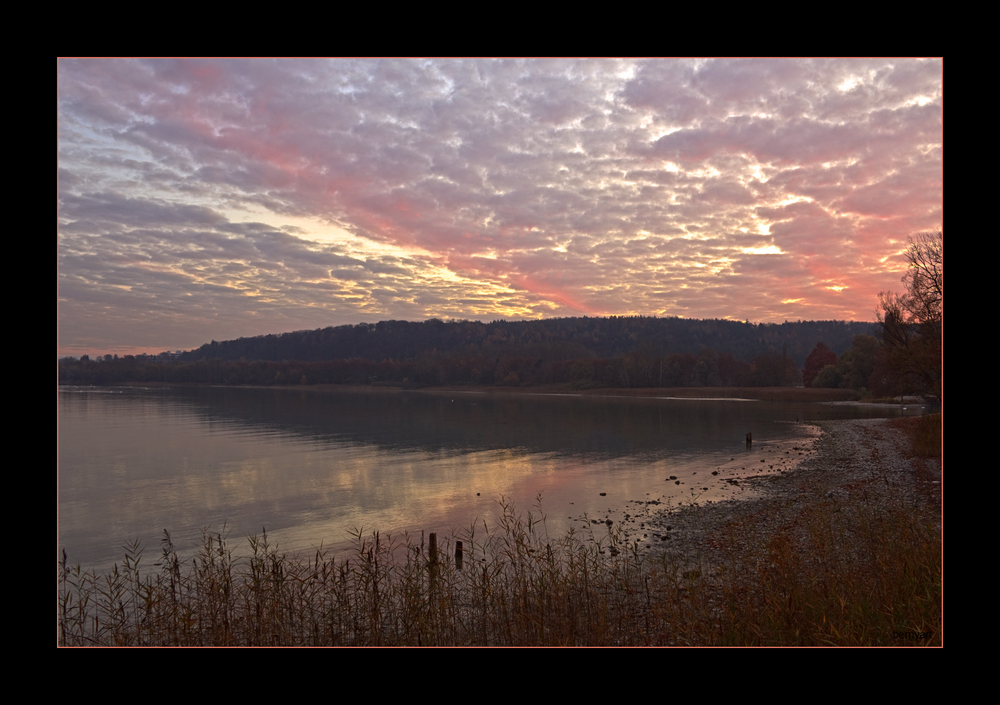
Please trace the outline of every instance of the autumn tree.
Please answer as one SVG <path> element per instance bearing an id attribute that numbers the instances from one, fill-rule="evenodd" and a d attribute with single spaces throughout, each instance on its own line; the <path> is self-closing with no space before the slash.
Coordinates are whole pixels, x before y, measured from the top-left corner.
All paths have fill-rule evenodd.
<path id="1" fill-rule="evenodd" d="M 803 371 L 803 383 L 805 387 L 810 387 L 822 369 L 828 365 L 837 365 L 837 357 L 835 353 L 826 346 L 823 342 L 819 342 L 814 349 L 806 359 Z"/>
<path id="2" fill-rule="evenodd" d="M 922 392 L 941 399 L 943 306 L 943 231 L 932 233 L 920 233 L 910 238 L 905 256 L 909 266 L 901 280 L 906 288 L 906 293 L 880 292 L 877 315 L 882 343 L 880 368 L 887 371 L 893 387 L 904 392 Z"/>

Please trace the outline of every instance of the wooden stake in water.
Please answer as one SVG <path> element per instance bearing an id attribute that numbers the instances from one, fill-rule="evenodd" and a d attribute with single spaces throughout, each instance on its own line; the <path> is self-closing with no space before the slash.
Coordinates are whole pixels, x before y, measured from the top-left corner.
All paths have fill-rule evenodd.
<path id="1" fill-rule="evenodd" d="M 463 545 L 461 541 L 456 541 L 455 557 L 456 567 L 457 570 L 462 570 L 463 564 Z"/>

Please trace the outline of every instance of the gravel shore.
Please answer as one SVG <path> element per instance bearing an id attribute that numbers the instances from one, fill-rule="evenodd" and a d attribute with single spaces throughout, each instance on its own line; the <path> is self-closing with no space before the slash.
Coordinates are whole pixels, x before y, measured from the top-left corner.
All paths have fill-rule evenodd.
<path id="1" fill-rule="evenodd" d="M 818 422 L 822 433 L 813 439 L 796 468 L 780 474 L 741 479 L 741 484 L 751 486 L 758 497 L 750 499 L 731 500 L 664 511 L 646 520 L 650 552 L 654 555 L 665 553 L 683 570 L 698 568 L 710 571 L 726 559 L 723 547 L 734 548 L 749 556 L 763 560 L 767 540 L 781 530 L 794 535 L 805 532 L 796 522 L 804 512 L 823 507 L 833 515 L 845 507 L 863 505 L 877 512 L 903 508 L 915 511 L 923 522 L 930 523 L 940 530 L 941 504 L 941 472 L 937 462 L 913 457 L 906 434 L 885 418 Z"/>

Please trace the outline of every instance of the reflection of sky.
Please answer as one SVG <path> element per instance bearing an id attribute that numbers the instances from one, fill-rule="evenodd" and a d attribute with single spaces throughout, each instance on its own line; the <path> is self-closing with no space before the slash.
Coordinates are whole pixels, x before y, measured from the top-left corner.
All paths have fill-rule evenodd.
<path id="1" fill-rule="evenodd" d="M 905 236 L 942 225 L 941 60 L 328 60 L 60 60 L 59 353 L 76 354 L 191 348 L 211 340 L 385 319 L 463 318 L 482 319 L 625 314 L 766 320 L 871 319 L 878 290 L 899 289 Z"/>
<path id="2" fill-rule="evenodd" d="M 865 408 L 698 401 L 663 402 L 628 399 L 489 399 L 481 394 L 460 399 L 428 394 L 340 394 L 260 389 L 197 389 L 193 390 L 126 390 L 118 394 L 99 394 L 84 390 L 63 390 L 60 395 L 59 442 L 59 536 L 74 562 L 109 566 L 121 557 L 121 543 L 139 535 L 154 560 L 163 529 L 170 529 L 178 546 L 194 546 L 203 527 L 228 528 L 236 540 L 265 528 L 291 550 L 320 544 L 341 548 L 350 530 L 360 527 L 394 532 L 464 528 L 477 517 L 493 524 L 498 516 L 497 500 L 504 495 L 531 512 L 538 492 L 557 535 L 584 514 L 603 517 L 610 507 L 615 517 L 633 500 L 688 501 L 691 489 L 711 484 L 710 498 L 730 496 L 739 489 L 709 476 L 712 468 L 745 457 L 744 432 L 754 429 L 756 453 L 802 434 L 800 425 L 770 422 L 818 413 L 849 418 Z M 664 480 L 671 474 L 683 479 L 682 486 Z"/>

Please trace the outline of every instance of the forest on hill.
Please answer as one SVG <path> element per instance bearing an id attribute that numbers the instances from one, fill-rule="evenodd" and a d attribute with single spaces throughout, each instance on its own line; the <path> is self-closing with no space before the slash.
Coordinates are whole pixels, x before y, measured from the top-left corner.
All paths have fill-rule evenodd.
<path id="1" fill-rule="evenodd" d="M 857 334 L 872 334 L 873 324 L 841 321 L 803 321 L 778 324 L 756 324 L 722 320 L 614 316 L 607 318 L 592 317 L 493 322 L 428 320 L 423 322 L 385 321 L 374 324 L 365 323 L 208 343 L 179 357 L 180 362 L 219 359 L 226 361 L 319 361 L 363 359 L 375 362 L 417 360 L 430 355 L 475 356 L 508 355 L 554 360 L 615 358 L 643 349 L 650 355 L 699 354 L 704 348 L 745 361 L 768 352 L 782 353 L 798 368 L 820 340 L 838 355 L 850 348 Z"/>
<path id="2" fill-rule="evenodd" d="M 566 384 L 576 388 L 612 387 L 795 386 L 803 383 L 802 368 L 819 343 L 831 355 L 850 353 L 857 340 L 871 341 L 872 323 L 837 321 L 804 321 L 775 324 L 635 316 L 631 317 L 545 319 L 532 321 L 383 321 L 209 343 L 172 359 L 98 356 L 96 360 L 60 360 L 60 382 L 71 384 L 115 384 L 138 382 L 241 384 L 372 384 L 414 387 L 447 385 L 510 386 Z M 850 379 L 868 381 L 870 360 Z M 813 357 L 826 365 L 830 359 Z"/>

